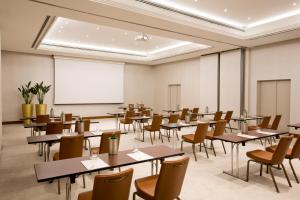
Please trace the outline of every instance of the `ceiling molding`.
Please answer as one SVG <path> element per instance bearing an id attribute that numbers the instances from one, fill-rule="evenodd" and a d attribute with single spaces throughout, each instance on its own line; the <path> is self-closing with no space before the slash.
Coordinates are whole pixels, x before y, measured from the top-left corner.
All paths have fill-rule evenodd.
<path id="1" fill-rule="evenodd" d="M 37 49 L 43 39 L 51 27 L 54 22 L 56 18 L 57 17 L 47 16 L 46 17 L 41 27 L 32 44 L 31 48 Z"/>

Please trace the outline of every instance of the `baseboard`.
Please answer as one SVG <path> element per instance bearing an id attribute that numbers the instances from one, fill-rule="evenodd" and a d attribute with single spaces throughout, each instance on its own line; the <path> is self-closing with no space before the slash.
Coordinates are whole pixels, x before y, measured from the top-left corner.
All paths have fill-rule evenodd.
<path id="1" fill-rule="evenodd" d="M 87 119 L 103 119 L 110 118 L 114 118 L 114 116 L 87 116 L 82 118 Z M 19 121 L 4 121 L 3 120 L 2 125 L 19 124 L 23 124 L 23 121 L 21 120 L 17 120 Z"/>

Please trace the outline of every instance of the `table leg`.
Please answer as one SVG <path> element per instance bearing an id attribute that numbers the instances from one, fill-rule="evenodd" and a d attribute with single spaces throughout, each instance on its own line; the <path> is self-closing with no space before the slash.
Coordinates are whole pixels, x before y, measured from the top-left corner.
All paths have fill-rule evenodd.
<path id="1" fill-rule="evenodd" d="M 50 150 L 51 144 L 48 144 L 47 147 L 47 160 L 49 163 L 50 159 Z"/>
<path id="2" fill-rule="evenodd" d="M 238 178 L 239 176 L 239 144 L 236 144 L 236 166 L 237 174 L 236 174 Z"/>
<path id="3" fill-rule="evenodd" d="M 71 182 L 70 178 L 71 177 L 67 178 L 66 187 L 66 200 L 71 200 Z"/>
<path id="4" fill-rule="evenodd" d="M 237 143 L 238 144 L 231 143 L 231 170 L 229 172 L 225 171 L 222 172 L 224 173 L 231 176 L 239 179 L 244 180 L 244 179 L 239 176 L 239 144 Z M 234 145 L 236 145 L 236 158 L 235 169 L 234 167 Z"/>
<path id="5" fill-rule="evenodd" d="M 233 157 L 234 151 L 233 153 L 234 149 L 234 145 L 235 144 L 231 143 L 231 172 L 233 175 L 234 171 L 233 164 L 234 160 Z"/>
<path id="6" fill-rule="evenodd" d="M 118 113 L 116 116 L 116 129 L 118 129 L 119 117 Z"/>
<path id="7" fill-rule="evenodd" d="M 157 159 L 155 164 L 156 166 L 156 176 L 158 173 L 158 160 Z"/>

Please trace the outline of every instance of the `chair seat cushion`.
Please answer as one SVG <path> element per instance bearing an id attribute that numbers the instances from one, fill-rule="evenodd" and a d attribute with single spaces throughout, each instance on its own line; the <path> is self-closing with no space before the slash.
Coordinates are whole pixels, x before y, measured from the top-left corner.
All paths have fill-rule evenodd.
<path id="1" fill-rule="evenodd" d="M 255 150 L 253 151 L 248 151 L 246 155 L 250 158 L 256 161 L 261 162 L 267 164 L 271 164 L 271 160 L 272 160 L 273 153 L 267 151 L 261 150 Z"/>
<path id="2" fill-rule="evenodd" d="M 266 151 L 274 153 L 277 147 L 277 145 L 272 145 L 274 146 L 270 146 L 266 148 Z M 285 157 L 288 158 L 292 158 L 292 150 L 293 149 L 289 148 Z"/>
<path id="3" fill-rule="evenodd" d="M 132 124 L 134 122 L 130 120 L 125 120 L 123 117 L 121 120 L 120 118 L 120 123 L 125 124 Z"/>
<path id="4" fill-rule="evenodd" d="M 79 194 L 78 196 L 78 200 L 92 200 L 92 191 L 87 191 L 89 192 L 84 192 Z"/>
<path id="5" fill-rule="evenodd" d="M 100 148 L 98 147 L 92 147 L 91 149 L 91 153 L 94 154 L 99 154 L 99 152 Z"/>
<path id="6" fill-rule="evenodd" d="M 150 131 L 151 131 L 151 125 L 145 125 L 144 128 L 145 130 Z"/>
<path id="7" fill-rule="evenodd" d="M 53 161 L 55 161 L 59 160 L 59 152 L 56 152 L 53 156 Z"/>
<path id="8" fill-rule="evenodd" d="M 144 199 L 154 199 L 154 196 L 156 184 L 158 179 L 158 175 L 152 175 L 154 176 L 143 177 L 145 178 L 137 179 L 135 181 L 135 185 L 137 192 L 138 196 L 142 197 Z"/>
<path id="9" fill-rule="evenodd" d="M 248 126 L 248 131 L 250 131 L 257 130 L 257 126 Z"/>
<path id="10" fill-rule="evenodd" d="M 209 131 L 208 133 L 207 131 L 206 138 L 206 139 L 213 140 L 214 138 L 214 132 L 213 131 Z"/>
<path id="11" fill-rule="evenodd" d="M 194 141 L 194 134 L 188 134 L 186 135 L 182 135 L 182 139 L 186 142 L 193 143 Z"/>

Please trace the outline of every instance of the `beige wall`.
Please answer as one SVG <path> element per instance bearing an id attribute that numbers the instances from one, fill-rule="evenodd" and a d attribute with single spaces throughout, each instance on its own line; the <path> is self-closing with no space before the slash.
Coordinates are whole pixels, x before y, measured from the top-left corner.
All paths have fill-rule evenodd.
<path id="1" fill-rule="evenodd" d="M 292 41 L 284 42 L 260 47 L 254 48 L 250 50 L 250 67 L 248 76 L 249 80 L 249 92 L 248 96 L 249 104 L 249 109 L 250 113 L 254 114 L 256 113 L 257 93 L 257 80 L 262 80 L 291 79 L 290 117 L 290 122 L 300 122 L 300 103 L 300 65 L 300 58 L 299 54 L 300 50 L 300 40 L 294 40 Z"/>
<path id="2" fill-rule="evenodd" d="M 51 84 L 52 88 L 44 101 L 49 105 L 48 111 L 52 105 L 57 115 L 62 111 L 67 112 L 71 112 L 75 114 L 80 114 L 84 116 L 100 116 L 104 115 L 108 112 L 118 111 L 117 107 L 121 105 L 104 104 L 100 105 L 66 105 L 53 106 L 53 98 L 54 93 L 53 89 L 54 75 L 54 62 L 53 58 L 49 56 L 35 55 L 2 51 L 3 71 L 3 82 L 4 84 L 2 93 L 3 97 L 3 121 L 13 121 L 18 120 L 21 116 L 21 105 L 23 101 L 17 89 L 21 85 L 31 80 L 34 82 L 38 82 L 43 81 L 47 84 Z M 153 106 L 153 70 L 151 66 L 142 65 L 126 64 L 124 72 L 124 97 L 125 103 L 131 103 L 142 102 L 147 105 Z"/>

